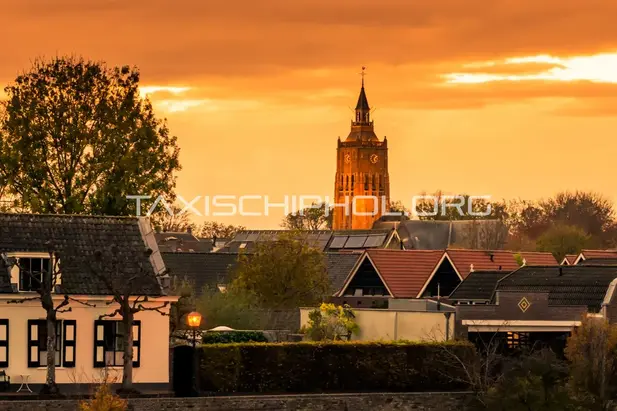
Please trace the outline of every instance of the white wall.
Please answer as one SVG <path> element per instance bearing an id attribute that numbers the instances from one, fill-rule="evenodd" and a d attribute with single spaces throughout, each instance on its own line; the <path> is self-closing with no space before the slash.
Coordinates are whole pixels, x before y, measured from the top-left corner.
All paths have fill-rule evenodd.
<path id="1" fill-rule="evenodd" d="M 76 363 L 74 368 L 56 367 L 56 383 L 87 383 L 100 381 L 103 369 L 94 367 L 94 323 L 101 315 L 113 312 L 118 305 L 107 305 L 103 300 L 95 301 L 90 299 L 97 307 L 88 307 L 71 301 L 72 312 L 58 314 L 58 319 L 69 319 L 76 320 L 77 331 L 76 350 Z M 31 301 L 20 304 L 8 303 L 11 298 L 15 298 L 15 294 L 0 296 L 0 319 L 9 319 L 9 366 L 6 371 L 14 383 L 20 383 L 20 374 L 30 374 L 30 383 L 45 383 L 46 368 L 28 368 L 27 359 L 28 320 L 45 318 L 45 312 L 38 301 Z M 141 320 L 141 347 L 140 368 L 134 368 L 134 383 L 167 383 L 169 379 L 169 317 L 154 311 L 144 311 L 136 314 L 135 320 Z M 108 368 L 110 377 L 121 380 L 122 367 Z M 144 303 L 145 307 L 161 305 L 161 301 Z M 169 313 L 169 306 L 161 311 Z M 117 316 L 114 320 L 120 320 Z"/>
<path id="2" fill-rule="evenodd" d="M 353 336 L 352 340 L 370 341 L 385 340 L 435 341 L 444 341 L 446 337 L 446 318 L 443 312 L 429 312 L 377 309 L 354 309 L 356 320 L 360 330 L 358 334 Z M 307 325 L 309 312 L 314 308 L 301 308 L 301 326 Z M 448 324 L 449 328 L 448 337 L 452 340 L 454 333 L 455 314 L 451 313 Z"/>

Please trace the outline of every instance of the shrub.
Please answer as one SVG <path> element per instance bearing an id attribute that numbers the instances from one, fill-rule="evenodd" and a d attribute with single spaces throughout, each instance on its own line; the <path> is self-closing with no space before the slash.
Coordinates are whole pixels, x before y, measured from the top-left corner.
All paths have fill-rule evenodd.
<path id="1" fill-rule="evenodd" d="M 269 342 L 262 331 L 225 331 L 221 332 L 217 331 L 209 331 L 202 336 L 202 344 L 223 344 L 236 343 L 259 342 Z"/>
<path id="2" fill-rule="evenodd" d="M 469 388 L 464 381 L 463 370 L 459 363 L 452 361 L 447 352 L 456 352 L 458 357 L 465 360 L 475 357 L 475 349 L 471 344 L 462 342 L 431 343 L 383 342 L 331 342 L 325 343 L 301 342 L 297 343 L 261 343 L 204 345 L 200 347 L 199 386 L 202 391 L 225 393 L 281 393 L 371 391 L 446 391 Z"/>
<path id="3" fill-rule="evenodd" d="M 108 384 L 104 383 L 97 388 L 94 398 L 80 403 L 79 408 L 80 411 L 124 411 L 128 410 L 128 402 L 125 400 L 113 394 Z"/>
<path id="4" fill-rule="evenodd" d="M 358 332 L 359 328 L 355 321 L 355 314 L 349 305 L 337 306 L 331 303 L 322 303 L 318 309 L 312 310 L 309 314 L 309 319 L 307 324 L 301 331 L 307 335 L 311 341 L 316 341 L 350 339 L 351 335 Z"/>

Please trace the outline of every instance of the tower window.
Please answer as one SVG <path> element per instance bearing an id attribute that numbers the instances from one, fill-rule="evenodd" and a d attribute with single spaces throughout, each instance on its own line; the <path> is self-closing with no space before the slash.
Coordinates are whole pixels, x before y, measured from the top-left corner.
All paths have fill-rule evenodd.
<path id="1" fill-rule="evenodd" d="M 345 190 L 348 190 L 349 188 L 349 177 L 347 176 L 345 176 Z"/>
<path id="2" fill-rule="evenodd" d="M 351 178 L 351 188 L 352 192 L 354 190 L 355 180 L 354 175 L 352 175 Z"/>
<path id="3" fill-rule="evenodd" d="M 372 190 L 375 191 L 376 189 L 376 185 L 377 175 L 373 176 L 372 176 L 371 180 L 372 186 Z"/>
<path id="4" fill-rule="evenodd" d="M 367 191 L 368 191 L 368 187 L 369 183 L 368 179 L 368 175 L 364 175 L 364 190 Z"/>

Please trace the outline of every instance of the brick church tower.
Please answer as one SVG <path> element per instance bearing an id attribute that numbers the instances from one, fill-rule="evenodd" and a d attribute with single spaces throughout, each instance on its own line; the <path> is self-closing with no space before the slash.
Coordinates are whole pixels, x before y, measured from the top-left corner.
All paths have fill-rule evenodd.
<path id="1" fill-rule="evenodd" d="M 337 151 L 337 164 L 335 180 L 335 205 L 349 204 L 348 210 L 340 206 L 334 207 L 333 224 L 333 229 L 337 230 L 354 229 L 370 229 L 375 221 L 384 213 L 384 206 L 389 207 L 390 199 L 387 148 L 387 137 L 382 141 L 375 135 L 373 122 L 370 117 L 370 108 L 364 86 L 364 67 L 363 67 L 361 88 L 355 111 L 355 118 L 351 123 L 351 130 L 345 141 L 338 140 Z M 367 197 L 372 195 L 376 200 Z M 363 213 L 368 215 L 358 215 Z"/>

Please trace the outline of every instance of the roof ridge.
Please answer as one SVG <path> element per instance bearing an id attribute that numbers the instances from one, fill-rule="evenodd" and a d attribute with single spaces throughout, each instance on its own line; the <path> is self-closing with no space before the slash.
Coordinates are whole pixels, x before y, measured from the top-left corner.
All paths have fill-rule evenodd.
<path id="1" fill-rule="evenodd" d="M 124 219 L 130 220 L 139 218 L 136 216 L 124 216 L 102 215 L 76 214 L 62 214 L 40 213 L 14 213 L 0 212 L 0 216 L 24 216 L 47 217 L 55 217 L 64 218 L 75 217 L 86 218 L 101 219 L 105 218 Z M 145 217 L 144 215 L 140 217 Z"/>

